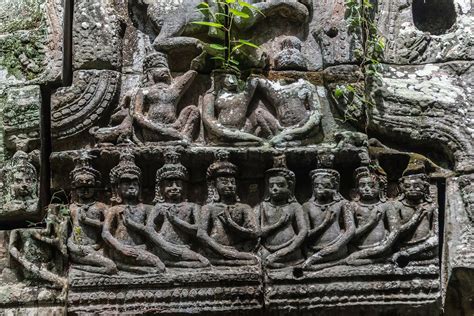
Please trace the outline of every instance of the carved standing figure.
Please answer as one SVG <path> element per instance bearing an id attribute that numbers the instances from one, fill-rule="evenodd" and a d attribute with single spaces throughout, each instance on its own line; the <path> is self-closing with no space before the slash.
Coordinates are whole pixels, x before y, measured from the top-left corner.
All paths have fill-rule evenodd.
<path id="1" fill-rule="evenodd" d="M 157 171 L 156 178 L 156 193 L 155 200 L 156 204 L 147 218 L 146 226 L 129 220 L 129 225 L 141 233 L 154 244 L 156 253 L 162 258 L 166 266 L 181 267 L 204 267 L 210 265 L 209 261 L 204 257 L 191 249 L 191 246 L 196 236 L 198 227 L 199 205 L 186 201 L 184 183 L 188 178 L 188 170 L 179 162 L 180 156 L 176 151 L 171 150 L 165 153 L 165 164 Z"/>
<path id="2" fill-rule="evenodd" d="M 324 262 L 333 261 L 343 258 L 348 254 L 348 244 L 355 232 L 355 224 L 353 215 L 347 201 L 339 193 L 340 174 L 335 170 L 322 168 L 313 170 L 310 174 L 312 179 L 313 187 L 313 195 L 311 199 L 303 205 L 306 216 L 309 231 L 306 243 L 306 249 L 308 258 L 303 265 L 303 269 L 314 269 L 313 265 Z"/>
<path id="3" fill-rule="evenodd" d="M 104 219 L 104 215 L 108 208 L 105 204 L 95 201 L 95 190 L 100 184 L 100 172 L 94 169 L 91 165 L 91 161 L 92 157 L 86 152 L 82 152 L 80 157 L 75 160 L 75 167 L 70 175 L 75 193 L 73 202 L 69 207 L 72 225 L 72 232 L 67 243 L 71 261 L 76 264 L 74 268 L 86 271 L 108 274 L 113 274 L 117 272 L 117 268 L 114 262 L 110 259 L 104 256 L 103 249 L 103 243 L 101 235 Z"/>
<path id="4" fill-rule="evenodd" d="M 302 245 L 308 231 L 302 206 L 297 202 L 294 193 L 296 179 L 295 174 L 286 167 L 285 156 L 275 157 L 274 168 L 270 169 L 266 171 L 266 181 L 267 189 L 265 201 L 260 204 L 259 209 L 259 214 L 260 232 L 262 239 L 262 245 L 260 250 L 260 254 L 264 261 L 264 264 L 270 268 L 280 268 L 298 264 L 303 261 L 303 256 L 300 248 Z"/>
<path id="5" fill-rule="evenodd" d="M 17 151 L 14 155 L 12 159 L 2 171 L 2 173 L 6 180 L 4 185 L 8 188 L 5 198 L 5 203 L 3 206 L 3 212 L 11 216 L 23 216 L 27 214 L 33 214 L 38 212 L 38 202 L 39 202 L 37 193 L 38 187 L 38 178 L 36 169 L 30 161 L 28 154 L 22 151 Z"/>
<path id="6" fill-rule="evenodd" d="M 237 193 L 236 179 L 237 169 L 235 165 L 228 161 L 229 153 L 221 150 L 216 153 L 216 161 L 209 167 L 207 172 L 208 190 L 208 200 L 206 205 L 202 207 L 198 232 L 198 237 L 213 265 L 227 265 L 231 266 L 246 265 L 253 265 L 259 262 L 258 257 L 250 252 L 256 248 L 258 233 L 257 217 L 252 208 L 246 204 L 240 203 Z"/>
<path id="7" fill-rule="evenodd" d="M 119 269 L 134 273 L 147 273 L 162 272 L 166 269 L 163 263 L 156 255 L 147 250 L 146 241 L 140 234 L 136 232 L 129 222 L 133 222 L 145 225 L 151 206 L 141 203 L 139 199 L 140 191 L 141 169 L 135 164 L 133 154 L 126 152 L 120 156 L 120 163 L 111 170 L 110 175 L 110 180 L 113 187 L 113 200 L 119 204 L 109 209 L 106 213 L 103 227 L 102 236 L 107 246 L 108 255 L 113 259 Z"/>
<path id="8" fill-rule="evenodd" d="M 214 73 L 213 87 L 206 94 L 203 99 L 203 123 L 210 140 L 217 144 L 236 143 L 260 143 L 264 140 L 246 131 L 251 123 L 247 116 L 248 110 L 257 86 L 257 79 L 252 77 L 247 81 L 246 85 L 242 90 L 239 86 L 238 79 L 234 74 L 226 73 Z"/>
<path id="9" fill-rule="evenodd" d="M 407 228 L 401 229 L 399 244 L 400 249 L 390 259 L 400 265 L 404 265 L 413 260 L 420 260 L 436 258 L 438 251 L 438 211 L 436 203 L 433 201 L 430 192 L 430 184 L 423 162 L 413 159 L 404 172 L 400 183 L 402 194 L 399 199 L 395 204 L 396 214 L 399 221 L 399 225 Z"/>
<path id="10" fill-rule="evenodd" d="M 273 125 L 278 125 L 282 131 L 274 136 L 270 141 L 274 145 L 297 144 L 304 144 L 311 143 L 321 132 L 321 107 L 316 87 L 308 81 L 301 79 L 297 81 L 293 81 L 289 79 L 281 79 L 277 82 L 273 82 L 267 79 L 261 78 L 257 80 L 259 87 L 263 94 L 275 109 L 276 114 Z"/>

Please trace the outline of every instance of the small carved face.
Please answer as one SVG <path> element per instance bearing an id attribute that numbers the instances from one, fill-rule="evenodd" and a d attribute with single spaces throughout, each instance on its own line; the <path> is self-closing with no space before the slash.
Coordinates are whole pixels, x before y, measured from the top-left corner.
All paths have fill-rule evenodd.
<path id="1" fill-rule="evenodd" d="M 153 82 L 158 83 L 162 82 L 163 83 L 167 83 L 167 84 L 171 83 L 171 75 L 169 69 L 165 68 L 154 68 L 149 70 L 150 75 L 153 81 Z"/>
<path id="2" fill-rule="evenodd" d="M 424 198 L 425 194 L 427 194 L 427 190 L 428 188 L 426 182 L 422 179 L 418 177 L 408 177 L 403 179 L 401 188 L 406 198 L 413 200 L 419 200 Z"/>
<path id="3" fill-rule="evenodd" d="M 12 190 L 14 197 L 15 198 L 24 198 L 33 196 L 33 195 L 35 191 L 36 181 L 29 175 L 23 172 L 19 171 L 15 172 L 14 171 L 13 178 Z"/>
<path id="4" fill-rule="evenodd" d="M 326 175 L 319 175 L 321 176 L 316 176 L 316 177 L 313 181 L 313 189 L 315 197 L 319 199 L 329 199 L 333 198 L 336 192 L 335 184 L 334 183 L 331 177 Z"/>
<path id="5" fill-rule="evenodd" d="M 290 188 L 288 182 L 285 177 L 281 176 L 277 176 L 273 177 L 269 177 L 269 190 L 270 198 L 274 200 L 279 201 L 287 199 L 291 196 L 291 193 Z"/>
<path id="6" fill-rule="evenodd" d="M 184 187 L 183 181 L 179 179 L 165 179 L 162 183 L 162 193 L 166 201 L 172 201 L 174 202 L 182 200 L 183 193 Z"/>
<path id="7" fill-rule="evenodd" d="M 236 181 L 234 177 L 233 177 L 227 176 L 229 177 L 217 177 L 216 182 L 216 187 L 217 191 L 220 196 L 231 197 L 235 197 L 236 193 Z"/>
<path id="8" fill-rule="evenodd" d="M 123 178 L 120 180 L 119 187 L 119 192 L 120 196 L 124 199 L 137 199 L 139 196 L 140 187 L 138 178 L 134 177 L 136 178 Z"/>
<path id="9" fill-rule="evenodd" d="M 75 179 L 76 193 L 78 198 L 81 199 L 85 200 L 93 198 L 95 190 L 94 191 L 95 185 L 96 183 L 94 178 L 89 176 L 82 176 Z"/>
<path id="10" fill-rule="evenodd" d="M 368 200 L 373 199 L 377 199 L 379 198 L 380 190 L 380 185 L 376 178 L 368 176 L 369 177 L 363 177 L 359 179 L 358 186 L 358 190 L 360 195 L 362 199 Z"/>
<path id="11" fill-rule="evenodd" d="M 236 77 L 237 76 L 228 74 L 228 75 L 225 76 L 224 81 L 224 88 L 229 91 L 237 91 L 238 89 L 238 82 Z"/>

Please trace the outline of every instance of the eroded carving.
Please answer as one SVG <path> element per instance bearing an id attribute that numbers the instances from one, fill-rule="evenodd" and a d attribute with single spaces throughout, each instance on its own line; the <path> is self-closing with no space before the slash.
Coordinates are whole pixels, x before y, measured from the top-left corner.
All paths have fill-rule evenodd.
<path id="1" fill-rule="evenodd" d="M 302 252 L 300 248 L 306 236 L 308 231 L 304 213 L 302 206 L 296 200 L 294 194 L 296 177 L 294 173 L 286 167 L 285 155 L 275 157 L 274 167 L 266 171 L 266 196 L 265 201 L 260 204 L 259 211 L 260 234 L 262 238 L 262 243 L 259 253 L 262 258 L 265 265 L 270 268 L 279 268 L 297 264 L 304 260 Z"/>
<path id="2" fill-rule="evenodd" d="M 13 157 L 2 170 L 3 186 L 4 193 L 3 198 L 3 205 L 0 209 L 0 216 L 10 218 L 23 218 L 27 216 L 37 215 L 39 211 L 39 207 L 38 190 L 39 186 L 38 181 L 38 174 L 36 168 L 31 162 L 29 155 L 22 151 L 17 151 Z"/>
<path id="3" fill-rule="evenodd" d="M 237 192 L 236 181 L 237 167 L 228 161 L 229 156 L 228 152 L 222 151 L 218 151 L 216 155 L 216 161 L 207 169 L 208 193 L 207 204 L 202 207 L 198 232 L 198 237 L 203 245 L 213 265 L 225 265 L 229 266 L 242 265 L 253 265 L 259 262 L 257 256 L 251 253 L 255 249 L 258 232 L 257 217 L 253 209 L 248 205 L 240 202 Z"/>
<path id="4" fill-rule="evenodd" d="M 148 250 L 146 245 L 145 240 L 135 227 L 136 224 L 145 225 L 149 213 L 152 206 L 144 204 L 140 202 L 140 192 L 141 170 L 135 163 L 133 154 L 126 152 L 120 156 L 120 163 L 111 170 L 110 176 L 113 192 L 112 200 L 119 205 L 107 209 L 103 226 L 102 236 L 107 246 L 107 253 L 115 262 L 118 268 L 125 271 L 135 273 L 148 273 L 163 272 L 165 269 L 163 262 L 155 255 Z"/>

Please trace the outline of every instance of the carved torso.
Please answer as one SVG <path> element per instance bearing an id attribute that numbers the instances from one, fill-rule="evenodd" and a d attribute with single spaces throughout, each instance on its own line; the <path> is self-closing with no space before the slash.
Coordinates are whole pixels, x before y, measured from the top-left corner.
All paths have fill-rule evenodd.
<path id="1" fill-rule="evenodd" d="M 149 106 L 148 113 L 148 117 L 153 123 L 170 124 L 175 122 L 177 118 L 176 108 L 179 97 L 172 87 L 168 85 L 161 84 L 159 85 L 155 85 L 143 91 L 144 95 L 144 103 Z"/>
<path id="2" fill-rule="evenodd" d="M 84 214 L 85 217 L 93 220 L 102 222 L 104 219 L 104 213 L 107 207 L 105 204 L 97 202 L 93 203 L 85 204 L 79 204 L 75 203 L 70 206 L 70 210 L 73 217 L 78 217 L 78 225 L 73 228 L 73 233 L 75 237 L 74 242 L 83 245 L 93 245 L 101 242 L 101 229 L 97 227 L 92 226 L 80 221 L 81 214 Z"/>
<path id="3" fill-rule="evenodd" d="M 155 208 L 158 208 L 158 211 L 163 214 L 167 211 L 174 216 L 186 222 L 191 224 L 195 224 L 195 220 L 193 210 L 197 208 L 197 205 L 193 203 L 183 202 L 178 204 L 174 204 L 164 203 L 156 205 Z M 165 240 L 170 242 L 174 244 L 184 245 L 189 244 L 190 240 L 189 234 L 185 232 L 179 227 L 174 224 L 164 215 L 164 219 L 160 229 L 159 228 L 159 233 Z"/>
<path id="4" fill-rule="evenodd" d="M 243 127 L 245 123 L 246 117 L 248 100 L 247 99 L 244 92 L 238 93 L 220 92 L 215 101 L 215 105 L 218 112 L 218 122 L 225 126 L 239 129 Z"/>
<path id="5" fill-rule="evenodd" d="M 277 229 L 268 236 L 267 236 L 263 242 L 264 247 L 271 252 L 276 251 L 290 244 L 297 234 L 292 224 L 295 214 L 294 209 L 302 207 L 296 202 L 294 202 L 280 206 L 276 206 L 268 202 L 263 202 L 261 205 L 261 224 L 263 227 L 272 225 L 276 223 L 286 216 L 288 216 L 287 220 Z"/>
<path id="6" fill-rule="evenodd" d="M 428 211 L 419 219 L 419 222 L 414 229 L 406 234 L 405 238 L 402 239 L 402 244 L 407 245 L 414 245 L 422 242 L 429 238 L 432 234 L 432 226 L 434 213 L 436 206 L 432 203 L 425 202 L 415 207 L 409 205 L 402 200 L 396 204 L 399 213 L 400 219 L 401 224 L 405 224 L 418 212 Z"/>
<path id="7" fill-rule="evenodd" d="M 331 221 L 327 224 L 327 228 L 317 237 L 309 242 L 308 245 L 312 250 L 316 251 L 332 244 L 342 236 L 344 229 L 341 224 L 343 220 L 341 217 L 343 216 L 342 209 L 346 201 L 334 201 L 330 203 L 322 205 L 310 200 L 302 206 L 309 217 L 311 227 L 309 227 L 310 230 L 320 226 L 324 222 L 328 212 L 331 212 L 335 214 Z"/>
<path id="8" fill-rule="evenodd" d="M 114 227 L 112 230 L 112 235 L 123 244 L 129 246 L 142 245 L 144 241 L 141 235 L 140 235 L 132 229 L 127 227 L 124 223 L 124 216 L 128 216 L 133 221 L 142 225 L 145 225 L 146 221 L 146 208 L 144 204 L 139 204 L 137 205 L 122 205 L 114 207 L 115 210 L 109 210 L 115 212 L 114 217 Z"/>
<path id="9" fill-rule="evenodd" d="M 363 226 L 372 221 L 376 213 L 382 214 L 379 219 L 374 225 L 374 226 L 361 236 L 360 236 L 359 240 L 355 243 L 357 247 L 362 249 L 375 246 L 380 244 L 384 240 L 386 236 L 386 232 L 384 223 L 384 219 L 386 210 L 386 203 L 378 202 L 379 203 L 371 204 L 353 203 L 352 206 L 354 210 L 354 215 L 357 227 L 359 228 Z"/>
<path id="10" fill-rule="evenodd" d="M 311 90 L 307 83 L 301 80 L 300 81 L 287 85 L 280 85 L 278 84 L 274 87 L 276 95 L 274 98 L 276 99 L 277 105 L 276 109 L 279 122 L 284 126 L 287 127 L 303 123 L 307 120 L 310 114 L 307 100 L 311 95 Z"/>
<path id="11" fill-rule="evenodd" d="M 216 203 L 207 205 L 211 215 L 212 227 L 210 233 L 210 237 L 214 239 L 220 244 L 228 246 L 238 246 L 238 245 L 242 238 L 232 231 L 226 221 L 224 211 L 227 209 L 233 221 L 245 228 L 249 228 L 249 223 L 246 223 L 246 218 L 245 214 L 252 211 L 249 205 L 238 203 L 232 205 L 228 205 L 221 203 Z"/>

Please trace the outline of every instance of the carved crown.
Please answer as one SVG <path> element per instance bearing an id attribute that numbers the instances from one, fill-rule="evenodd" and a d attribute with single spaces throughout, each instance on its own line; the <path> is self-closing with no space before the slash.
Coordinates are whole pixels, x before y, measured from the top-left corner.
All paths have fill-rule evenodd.
<path id="1" fill-rule="evenodd" d="M 286 156 L 284 154 L 274 155 L 273 168 L 269 169 L 265 172 L 266 176 L 267 179 L 274 176 L 282 176 L 293 185 L 296 181 L 296 177 L 294 172 L 293 172 L 287 168 L 286 160 Z"/>
<path id="2" fill-rule="evenodd" d="M 165 160 L 165 164 L 157 171 L 156 176 L 156 180 L 158 184 L 161 180 L 166 179 L 177 179 L 186 180 L 188 176 L 188 172 L 185 166 L 180 163 L 180 153 L 174 150 L 170 150 L 164 154 Z"/>
<path id="3" fill-rule="evenodd" d="M 111 184 L 115 185 L 118 184 L 121 179 L 128 178 L 136 178 L 141 179 L 141 170 L 135 163 L 135 159 L 134 155 L 130 152 L 125 152 L 120 155 L 120 160 L 119 164 L 112 169 L 110 173 L 110 178 Z"/>
<path id="4" fill-rule="evenodd" d="M 74 160 L 75 164 L 75 168 L 71 171 L 70 176 L 72 183 L 73 187 L 80 187 L 85 179 L 93 179 L 95 185 L 100 185 L 101 173 L 92 167 L 91 162 L 92 158 L 93 158 L 90 154 L 84 151 Z"/>
<path id="5" fill-rule="evenodd" d="M 155 68 L 169 68 L 167 55 L 163 53 L 159 52 L 154 52 L 149 54 L 145 57 L 144 66 L 144 70 Z"/>
<path id="6" fill-rule="evenodd" d="M 321 176 L 328 176 L 332 178 L 332 181 L 338 185 L 339 185 L 340 181 L 340 176 L 339 172 L 333 169 L 330 169 L 323 168 L 319 169 L 316 169 L 311 171 L 310 174 L 311 179 L 314 181 L 316 177 Z"/>
<path id="7" fill-rule="evenodd" d="M 23 151 L 17 151 L 12 158 L 11 163 L 6 167 L 7 177 L 8 181 L 13 182 L 13 172 L 21 172 L 29 176 L 36 181 L 37 179 L 37 171 L 33 164 L 30 161 L 29 155 Z"/>
<path id="8" fill-rule="evenodd" d="M 215 155 L 216 161 L 210 165 L 207 171 L 207 179 L 212 180 L 220 176 L 235 176 L 237 173 L 237 166 L 228 161 L 230 156 L 228 151 L 222 150 L 218 150 Z"/>

